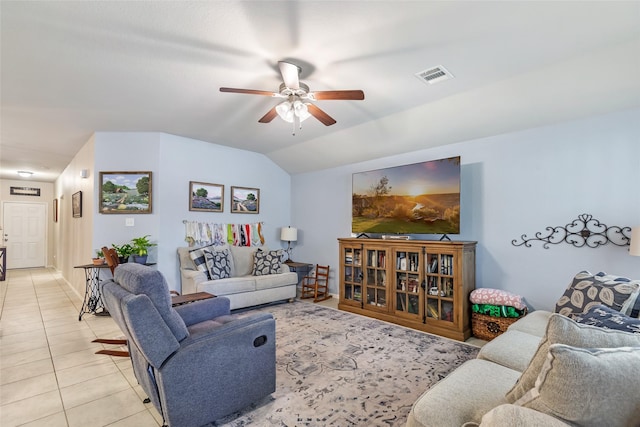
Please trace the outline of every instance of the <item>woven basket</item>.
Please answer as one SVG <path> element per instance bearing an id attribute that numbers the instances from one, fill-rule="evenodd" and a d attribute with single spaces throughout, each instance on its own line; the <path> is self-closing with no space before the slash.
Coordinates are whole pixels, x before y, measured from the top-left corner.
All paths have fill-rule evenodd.
<path id="1" fill-rule="evenodd" d="M 506 331 L 508 327 L 522 317 L 516 318 L 494 317 L 477 313 L 472 313 L 472 333 L 474 337 L 488 341 L 490 341 Z"/>

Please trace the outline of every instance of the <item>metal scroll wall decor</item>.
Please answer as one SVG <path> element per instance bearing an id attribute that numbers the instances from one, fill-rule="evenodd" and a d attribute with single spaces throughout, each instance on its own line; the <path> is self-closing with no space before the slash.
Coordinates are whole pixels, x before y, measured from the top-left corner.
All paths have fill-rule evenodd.
<path id="1" fill-rule="evenodd" d="M 550 244 L 568 243 L 576 247 L 581 247 L 586 246 L 591 248 L 595 248 L 610 243 L 620 246 L 625 246 L 630 244 L 631 227 L 608 226 L 595 219 L 590 214 L 582 214 L 570 223 L 564 226 L 546 227 L 547 234 L 543 236 L 543 232 L 537 232 L 534 237 L 528 238 L 524 233 L 521 237 L 521 242 L 515 239 L 511 241 L 514 246 L 520 246 L 531 247 L 531 241 L 543 241 L 543 248 L 548 249 Z"/>

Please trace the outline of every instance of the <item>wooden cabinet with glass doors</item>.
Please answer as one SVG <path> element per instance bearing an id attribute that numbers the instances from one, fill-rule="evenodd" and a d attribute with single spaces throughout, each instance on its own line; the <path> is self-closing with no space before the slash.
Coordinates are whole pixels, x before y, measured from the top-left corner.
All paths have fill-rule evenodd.
<path id="1" fill-rule="evenodd" d="M 373 317 L 458 340 L 466 340 L 471 334 L 469 294 L 475 287 L 475 242 L 409 240 L 405 241 L 376 239 L 339 238 L 341 263 L 339 282 L 340 292 L 339 309 Z"/>

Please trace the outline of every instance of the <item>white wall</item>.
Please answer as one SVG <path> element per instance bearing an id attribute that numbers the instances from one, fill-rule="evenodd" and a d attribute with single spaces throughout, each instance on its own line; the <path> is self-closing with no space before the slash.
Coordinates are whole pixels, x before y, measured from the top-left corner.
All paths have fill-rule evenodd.
<path id="1" fill-rule="evenodd" d="M 501 288 L 524 296 L 535 309 L 551 309 L 575 273 L 584 269 L 640 278 L 640 258 L 627 255 L 628 247 L 620 247 L 610 244 L 595 249 L 574 247 L 567 244 L 553 245 L 545 250 L 540 242 L 533 242 L 531 248 L 512 246 L 511 241 L 525 234 L 531 237 L 538 231 L 545 233 L 546 226 L 564 226 L 585 212 L 609 226 L 640 226 L 640 109 L 434 148 L 292 177 L 292 225 L 299 228 L 299 240 L 294 248 L 294 260 L 332 265 L 331 292 L 337 293 L 338 251 L 337 238 L 351 236 L 351 174 L 356 172 L 460 155 L 462 164 L 461 235 L 452 237 L 458 240 L 477 240 L 477 286 Z M 420 132 L 421 124 L 408 132 Z"/>
<path id="2" fill-rule="evenodd" d="M 180 246 L 186 246 L 183 220 L 197 220 L 220 223 L 244 223 L 263 222 L 266 245 L 272 247 L 284 247 L 279 240 L 279 228 L 290 224 L 290 176 L 262 154 L 239 150 L 192 139 L 160 133 L 106 133 L 100 132 L 95 135 L 96 146 L 95 159 L 96 179 L 95 183 L 94 212 L 98 210 L 98 171 L 152 171 L 152 214 L 96 214 L 92 245 L 97 246 L 125 243 L 134 237 L 150 234 L 150 239 L 159 245 L 150 251 L 149 262 L 157 262 L 157 268 L 165 275 L 171 289 L 180 291 L 180 279 L 176 250 Z M 224 211 L 220 213 L 189 212 L 189 181 L 224 184 Z M 256 214 L 230 214 L 230 200 L 231 186 L 240 186 L 260 189 L 260 212 Z M 134 218 L 134 227 L 125 226 L 125 218 Z"/>
<path id="3" fill-rule="evenodd" d="M 53 264 L 71 285 L 73 290 L 84 297 L 85 287 L 85 279 L 84 270 L 73 267 L 91 263 L 91 258 L 95 256 L 91 238 L 93 233 L 94 219 L 93 205 L 92 201 L 94 196 L 93 174 L 94 152 L 94 136 L 93 135 L 80 150 L 54 183 L 54 198 L 59 198 L 59 221 L 53 224 L 54 245 L 53 254 Z M 72 218 L 72 194 L 82 190 L 82 218 Z M 80 171 L 87 168 L 90 172 L 89 178 L 81 178 Z"/>

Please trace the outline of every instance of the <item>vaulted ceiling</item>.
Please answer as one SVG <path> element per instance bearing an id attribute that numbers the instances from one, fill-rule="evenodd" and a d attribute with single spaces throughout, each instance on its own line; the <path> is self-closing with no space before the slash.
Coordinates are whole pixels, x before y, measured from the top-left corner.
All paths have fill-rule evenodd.
<path id="1" fill-rule="evenodd" d="M 262 153 L 292 174 L 314 170 L 640 106 L 640 2 L 443 1 L 155 1 L 1 1 L 0 178 L 16 178 L 16 169 L 35 171 L 34 180 L 53 181 L 95 131 L 158 131 Z M 363 89 L 364 101 L 319 101 L 315 103 L 338 122 L 329 128 L 311 117 L 293 137 L 290 124 L 277 118 L 267 125 L 257 121 L 279 101 L 275 98 L 219 92 L 221 86 L 277 91 L 281 80 L 277 67 L 278 60 L 287 60 L 301 66 L 301 80 L 315 90 Z M 443 66 L 456 77 L 430 86 L 414 75 L 435 66 Z"/>

